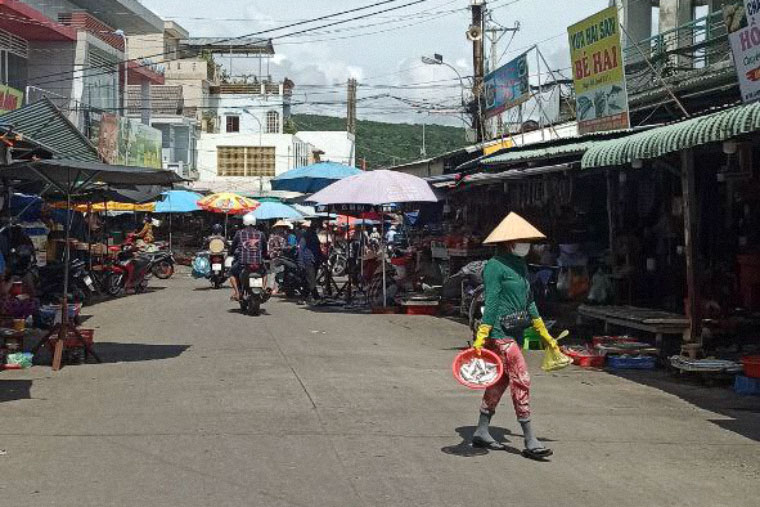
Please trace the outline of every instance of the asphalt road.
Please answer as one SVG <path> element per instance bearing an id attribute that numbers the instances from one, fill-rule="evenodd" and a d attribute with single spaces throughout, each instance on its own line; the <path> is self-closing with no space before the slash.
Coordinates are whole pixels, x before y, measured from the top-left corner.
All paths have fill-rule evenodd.
<path id="1" fill-rule="evenodd" d="M 534 462 L 520 457 L 521 436 L 509 403 L 496 416 L 497 433 L 513 447 L 509 452 L 477 452 L 466 444 L 478 415 L 479 395 L 458 386 L 451 377 L 450 361 L 468 333 L 463 325 L 445 319 L 321 312 L 275 300 L 267 305 L 268 314 L 258 318 L 240 315 L 228 300 L 228 292 L 210 291 L 205 283 L 183 278 L 154 284 L 166 288 L 93 306 L 89 311 L 104 364 L 68 367 L 55 374 L 45 366 L 0 375 L 0 505 L 118 506 L 507 506 L 758 506 L 760 494 L 760 400 L 736 397 L 728 390 L 672 381 L 663 375 L 645 373 L 626 377 L 572 368 L 550 376 L 538 370 L 540 355 L 531 352 L 534 418 L 538 433 L 556 452 L 550 462 Z"/>

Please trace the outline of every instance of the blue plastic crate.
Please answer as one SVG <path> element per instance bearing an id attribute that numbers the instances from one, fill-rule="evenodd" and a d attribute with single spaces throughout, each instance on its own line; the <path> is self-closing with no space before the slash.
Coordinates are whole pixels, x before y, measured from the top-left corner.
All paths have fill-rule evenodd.
<path id="1" fill-rule="evenodd" d="M 737 394 L 744 395 L 760 395 L 760 379 L 747 377 L 743 375 L 737 375 L 735 379 L 734 389 Z"/>
<path id="2" fill-rule="evenodd" d="M 623 356 L 609 355 L 607 358 L 607 366 L 612 369 L 626 369 L 649 370 L 654 370 L 656 367 L 656 358 L 651 356 Z"/>

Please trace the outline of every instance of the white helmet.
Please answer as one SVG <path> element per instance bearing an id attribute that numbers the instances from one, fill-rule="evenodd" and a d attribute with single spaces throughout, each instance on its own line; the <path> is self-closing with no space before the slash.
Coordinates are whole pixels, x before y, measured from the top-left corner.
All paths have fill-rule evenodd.
<path id="1" fill-rule="evenodd" d="M 243 218 L 243 223 L 245 227 L 255 226 L 257 222 L 256 217 L 252 214 L 245 214 Z"/>

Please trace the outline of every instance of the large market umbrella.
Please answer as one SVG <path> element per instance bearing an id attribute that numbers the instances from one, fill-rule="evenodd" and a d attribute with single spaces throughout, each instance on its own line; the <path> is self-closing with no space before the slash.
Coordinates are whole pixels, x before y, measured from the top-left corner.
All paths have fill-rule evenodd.
<path id="1" fill-rule="evenodd" d="M 362 173 L 359 169 L 345 165 L 331 162 L 322 162 L 290 170 L 273 179 L 271 183 L 273 190 L 277 190 L 290 191 L 310 194 L 321 190 L 333 183 L 347 177 Z"/>
<path id="2" fill-rule="evenodd" d="M 336 212 L 358 211 L 368 208 L 378 208 L 393 204 L 431 202 L 437 202 L 438 200 L 429 184 L 425 180 L 409 174 L 385 170 L 377 170 L 358 174 L 338 181 L 311 196 L 309 200 Z M 383 305 L 387 305 L 387 288 L 385 276 L 385 250 L 383 246 L 381 259 L 383 283 Z M 385 239 L 383 230 L 383 244 Z"/>
<path id="3" fill-rule="evenodd" d="M 172 217 L 174 213 L 187 213 L 197 211 L 201 209 L 197 204 L 199 200 L 204 199 L 202 195 L 194 192 L 179 190 L 172 190 L 162 194 L 163 199 L 155 204 L 155 212 L 169 215 L 169 247 L 171 251 L 173 247 L 173 230 Z"/>
<path id="4" fill-rule="evenodd" d="M 186 213 L 201 210 L 197 202 L 203 199 L 202 195 L 194 192 L 179 190 L 174 190 L 163 193 L 163 199 L 155 204 L 155 213 Z"/>
<path id="5" fill-rule="evenodd" d="M 154 212 L 156 205 L 155 203 L 146 203 L 142 204 L 123 202 L 108 201 L 106 202 L 100 202 L 89 204 L 75 204 L 71 206 L 73 210 L 81 213 L 94 212 Z M 60 202 L 51 204 L 51 207 L 58 209 L 66 209 L 68 203 L 64 202 Z"/>
<path id="6" fill-rule="evenodd" d="M 265 201 L 254 211 L 252 212 L 255 218 L 261 221 L 282 219 L 299 220 L 303 220 L 303 215 L 290 206 L 279 202 L 273 202 Z"/>
<path id="7" fill-rule="evenodd" d="M 107 185 L 113 187 L 132 187 L 136 185 L 155 185 L 168 186 L 184 180 L 174 172 L 156 169 L 110 165 L 99 163 L 68 160 L 40 160 L 27 163 L 20 163 L 0 168 L 0 178 L 7 181 L 34 182 L 44 182 L 66 195 L 67 208 L 71 208 L 72 196 L 98 185 Z M 68 302 L 70 251 L 66 247 L 64 258 L 64 280 L 62 308 L 62 323 L 56 327 L 37 345 L 35 350 L 50 341 L 56 332 L 58 336 L 53 356 L 53 370 L 60 369 L 64 342 L 69 335 Z M 85 348 L 98 360 L 98 357 L 76 328 L 73 332 Z M 70 221 L 66 220 L 65 226 L 66 242 L 67 246 L 70 238 Z"/>
<path id="8" fill-rule="evenodd" d="M 378 170 L 359 173 L 336 182 L 311 196 L 309 201 L 331 208 L 343 205 L 352 205 L 378 207 L 394 204 L 418 202 L 437 202 L 438 200 L 428 182 L 416 176 L 400 172 L 385 170 Z"/>
<path id="9" fill-rule="evenodd" d="M 244 215 L 254 211 L 261 205 L 258 201 L 237 194 L 226 192 L 209 195 L 201 199 L 197 202 L 198 206 L 203 210 L 215 213 L 225 214 L 225 238 L 227 235 L 227 227 L 229 215 Z"/>

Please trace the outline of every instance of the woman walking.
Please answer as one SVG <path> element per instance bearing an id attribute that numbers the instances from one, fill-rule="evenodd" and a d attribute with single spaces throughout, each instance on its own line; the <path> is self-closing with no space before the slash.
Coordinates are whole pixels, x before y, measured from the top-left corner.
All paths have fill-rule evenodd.
<path id="1" fill-rule="evenodd" d="M 504 374 L 500 381 L 485 391 L 481 405 L 478 425 L 473 437 L 472 445 L 493 450 L 505 450 L 505 446 L 494 439 L 489 430 L 490 422 L 505 391 L 509 387 L 515 412 L 524 434 L 524 456 L 532 458 L 543 458 L 552 455 L 552 451 L 541 444 L 535 436 L 531 423 L 530 394 L 530 379 L 525 361 L 516 337 L 521 337 L 525 328 L 531 326 L 538 332 L 548 347 L 558 349 L 557 342 L 549 333 L 532 298 L 525 257 L 530 251 L 531 242 L 547 239 L 542 233 L 517 214 L 511 212 L 489 236 L 483 244 L 497 245 L 497 254 L 485 265 L 483 277 L 485 288 L 485 307 L 482 322 L 477 331 L 474 347 L 478 351 L 484 347 L 498 354 L 504 364 Z"/>

